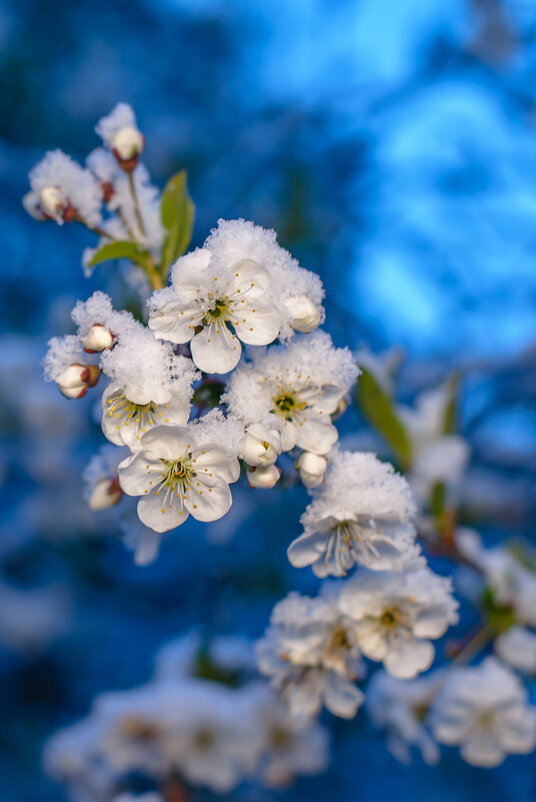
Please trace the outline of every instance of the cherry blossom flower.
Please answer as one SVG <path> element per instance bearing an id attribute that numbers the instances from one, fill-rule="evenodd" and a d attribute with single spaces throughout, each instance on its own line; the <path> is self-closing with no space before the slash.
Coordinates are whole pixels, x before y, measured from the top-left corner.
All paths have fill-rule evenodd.
<path id="1" fill-rule="evenodd" d="M 140 450 L 119 465 L 119 479 L 123 491 L 129 495 L 142 497 L 138 503 L 138 515 L 144 524 L 158 532 L 163 532 L 181 525 L 191 515 L 199 521 L 213 521 L 223 516 L 230 508 L 232 500 L 229 484 L 236 481 L 239 476 L 239 463 L 225 449 L 213 442 L 198 442 L 193 427 L 165 425 L 156 426 L 141 436 Z"/>
<path id="2" fill-rule="evenodd" d="M 474 766 L 491 767 L 501 764 L 508 754 L 527 754 L 533 751 L 536 745 L 536 710 L 527 704 L 527 692 L 516 675 L 493 657 L 488 657 L 477 667 L 453 668 L 449 672 L 432 710 L 432 726 L 435 737 L 443 744 L 459 745 L 462 758 Z"/>
<path id="3" fill-rule="evenodd" d="M 416 570 L 400 574 L 362 569 L 342 586 L 338 605 L 341 612 L 354 622 L 353 632 L 358 647 L 367 658 L 382 662 L 389 674 L 402 679 L 410 679 L 429 668 L 434 658 L 434 648 L 431 642 L 444 634 L 449 625 L 457 621 L 457 603 L 453 597 L 450 581 L 435 574 L 428 567 L 421 567 Z"/>

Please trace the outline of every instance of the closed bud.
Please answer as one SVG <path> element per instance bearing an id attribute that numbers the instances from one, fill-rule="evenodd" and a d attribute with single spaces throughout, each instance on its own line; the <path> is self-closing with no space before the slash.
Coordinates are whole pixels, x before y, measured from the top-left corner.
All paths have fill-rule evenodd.
<path id="1" fill-rule="evenodd" d="M 321 310 L 305 295 L 293 296 L 285 300 L 285 305 L 289 311 L 292 317 L 290 324 L 292 328 L 301 333 L 309 333 L 313 331 L 320 325 L 321 319 Z"/>
<path id="2" fill-rule="evenodd" d="M 22 200 L 23 207 L 33 218 L 39 221 L 44 221 L 48 219 L 41 209 L 40 200 L 40 193 L 34 191 L 30 191 L 25 194 Z"/>
<path id="3" fill-rule="evenodd" d="M 301 480 L 305 487 L 310 488 L 317 487 L 322 484 L 328 464 L 328 460 L 323 456 L 318 455 L 305 451 L 300 456 L 297 461 L 296 466 L 299 472 Z"/>
<path id="4" fill-rule="evenodd" d="M 76 217 L 76 212 L 69 201 L 57 187 L 52 186 L 43 188 L 39 194 L 39 206 L 45 218 L 54 220 L 60 225 L 64 222 L 72 222 Z"/>
<path id="5" fill-rule="evenodd" d="M 261 424 L 253 424 L 246 429 L 244 437 L 241 444 L 241 457 L 249 466 L 265 466 L 272 465 L 276 460 L 282 449 L 281 436 L 278 430 L 271 429 Z"/>
<path id="6" fill-rule="evenodd" d="M 114 343 L 114 336 L 110 330 L 101 324 L 96 323 L 91 327 L 87 333 L 81 340 L 84 350 L 88 353 L 99 353 L 112 347 Z"/>
<path id="7" fill-rule="evenodd" d="M 132 171 L 136 166 L 140 155 L 144 148 L 145 140 L 143 136 L 137 128 L 128 125 L 119 129 L 115 135 L 111 144 L 112 150 L 122 169 L 128 172 Z"/>
<path id="8" fill-rule="evenodd" d="M 123 494 L 122 490 L 119 483 L 118 477 L 112 478 L 104 478 L 96 482 L 89 498 L 89 508 L 96 510 L 101 510 L 110 508 L 119 502 Z"/>
<path id="9" fill-rule="evenodd" d="M 77 363 L 73 363 L 55 380 L 60 391 L 65 397 L 70 399 L 81 398 L 86 394 L 88 387 L 92 387 L 96 385 L 100 374 L 99 368 L 94 365 L 84 365 Z"/>
<path id="10" fill-rule="evenodd" d="M 280 477 L 281 473 L 280 469 L 274 464 L 260 467 L 254 467 L 247 470 L 247 479 L 250 487 L 255 488 L 271 489 L 276 485 Z"/>

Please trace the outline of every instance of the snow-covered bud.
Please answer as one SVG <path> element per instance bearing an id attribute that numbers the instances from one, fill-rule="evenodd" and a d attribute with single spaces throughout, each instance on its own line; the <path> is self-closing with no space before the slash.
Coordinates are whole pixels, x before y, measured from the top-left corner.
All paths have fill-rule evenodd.
<path id="1" fill-rule="evenodd" d="M 86 394 L 88 387 L 92 387 L 96 385 L 100 374 L 99 368 L 94 365 L 84 365 L 77 363 L 73 363 L 55 380 L 60 391 L 65 397 L 70 399 L 81 398 Z"/>
<path id="2" fill-rule="evenodd" d="M 268 466 L 274 464 L 282 449 L 281 436 L 278 430 L 269 428 L 261 424 L 254 424 L 246 428 L 244 437 L 241 444 L 241 457 L 249 466 Z"/>
<path id="3" fill-rule="evenodd" d="M 54 220 L 60 225 L 64 222 L 72 222 L 76 217 L 76 212 L 70 202 L 65 196 L 61 190 L 53 186 L 49 186 L 41 190 L 39 194 L 39 202 L 40 208 L 45 218 Z"/>
<path id="4" fill-rule="evenodd" d="M 140 131 L 135 126 L 127 125 L 120 128 L 114 136 L 111 143 L 111 148 L 113 153 L 123 170 L 129 172 L 135 169 L 140 155 L 144 148 L 145 140 Z"/>
<path id="5" fill-rule="evenodd" d="M 96 482 L 90 495 L 88 504 L 90 508 L 96 510 L 101 510 L 110 508 L 119 502 L 123 494 L 122 490 L 119 483 L 118 477 L 112 478 L 104 478 Z"/>
<path id="6" fill-rule="evenodd" d="M 39 198 L 40 193 L 34 191 L 30 191 L 24 195 L 22 202 L 24 209 L 35 219 L 39 221 L 45 221 L 47 218 L 42 211 Z"/>
<path id="7" fill-rule="evenodd" d="M 110 330 L 101 324 L 97 323 L 91 327 L 87 333 L 81 340 L 84 350 L 88 353 L 99 353 L 112 347 L 114 343 L 114 336 Z"/>
<path id="8" fill-rule="evenodd" d="M 302 483 L 308 488 L 312 488 L 317 487 L 322 484 L 328 464 L 328 460 L 323 456 L 317 455 L 313 453 L 305 451 L 300 456 L 297 461 L 296 466 L 299 472 Z"/>
<path id="9" fill-rule="evenodd" d="M 321 319 L 321 313 L 319 308 L 305 295 L 292 296 L 284 301 L 285 305 L 292 316 L 290 324 L 296 331 L 303 333 L 309 333 L 315 330 L 320 325 Z"/>
<path id="10" fill-rule="evenodd" d="M 282 471 L 274 464 L 265 466 L 255 467 L 247 470 L 247 478 L 249 486 L 253 488 L 271 489 L 276 485 L 280 477 Z"/>

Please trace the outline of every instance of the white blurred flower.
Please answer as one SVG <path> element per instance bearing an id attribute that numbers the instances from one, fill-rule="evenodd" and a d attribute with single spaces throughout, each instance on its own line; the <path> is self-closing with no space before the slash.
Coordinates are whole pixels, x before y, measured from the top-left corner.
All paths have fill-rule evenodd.
<path id="1" fill-rule="evenodd" d="M 330 597 L 331 590 L 327 589 L 325 596 L 314 599 L 292 592 L 274 607 L 269 626 L 263 638 L 257 642 L 257 658 L 260 671 L 271 678 L 274 686 L 288 703 L 293 714 L 301 718 L 309 718 L 317 713 L 323 704 L 334 714 L 346 718 L 352 718 L 363 701 L 363 695 L 353 682 L 360 672 L 360 653 L 354 634 L 353 622 L 349 621 L 337 608 L 334 598 Z"/>
<path id="2" fill-rule="evenodd" d="M 291 563 L 297 567 L 311 565 L 316 575 L 322 577 L 329 575 L 344 576 L 354 564 L 358 563 L 376 570 L 398 570 L 408 566 L 418 558 L 419 550 L 415 543 L 415 531 L 410 521 L 415 510 L 409 487 L 405 479 L 394 472 L 392 466 L 381 462 L 373 454 L 337 451 L 331 457 L 324 484 L 313 494 L 313 500 L 300 519 L 306 531 L 289 546 L 288 556 Z"/>
<path id="3" fill-rule="evenodd" d="M 143 434 L 140 441 L 140 450 L 119 465 L 119 479 L 123 491 L 129 495 L 142 497 L 138 503 L 138 514 L 142 523 L 160 533 L 181 525 L 191 515 L 199 521 L 213 521 L 223 516 L 231 506 L 232 500 L 229 484 L 236 481 L 239 476 L 239 463 L 225 449 L 213 442 L 198 441 L 196 435 L 190 428 L 182 426 L 160 425 Z"/>
<path id="4" fill-rule="evenodd" d="M 102 191 L 98 182 L 89 170 L 83 168 L 60 150 L 56 150 L 48 153 L 32 170 L 29 176 L 32 194 L 24 205 L 35 216 L 31 210 L 38 206 L 44 216 L 60 224 L 79 219 L 90 227 L 97 226 L 101 220 Z"/>
<path id="5" fill-rule="evenodd" d="M 265 345 L 271 343 L 278 335 L 281 323 L 280 313 L 266 295 L 270 282 L 270 275 L 256 263 L 248 259 L 242 259 L 231 265 L 211 263 L 210 251 L 200 249 L 177 260 L 172 272 L 172 287 L 155 293 L 152 298 L 149 325 L 157 337 L 176 343 L 190 342 L 193 361 L 203 372 L 225 374 L 238 364 L 241 354 L 241 342 L 252 345 Z"/>
<path id="6" fill-rule="evenodd" d="M 494 648 L 497 655 L 501 660 L 507 663 L 515 669 L 525 674 L 536 674 L 536 633 L 518 625 L 514 625 L 494 641 Z"/>
<path id="7" fill-rule="evenodd" d="M 458 605 L 452 595 L 451 581 L 434 574 L 427 566 L 400 574 L 362 569 L 343 585 L 339 601 L 339 609 L 352 621 L 355 640 L 364 655 L 373 660 L 381 661 L 388 672 L 394 676 L 403 679 L 410 679 L 429 668 L 434 658 L 434 648 L 431 642 L 444 634 L 449 626 L 458 620 L 457 609 Z"/>
<path id="8" fill-rule="evenodd" d="M 431 721 L 434 734 L 439 742 L 449 745 L 459 745 L 462 758 L 474 766 L 493 767 L 501 764 L 508 754 L 527 754 L 533 751 L 536 745 L 536 711 L 527 704 L 527 693 L 517 676 L 493 657 L 488 657 L 477 667 L 450 669 L 433 709 Z"/>
<path id="9" fill-rule="evenodd" d="M 134 112 L 128 104 L 118 102 L 110 114 L 100 119 L 96 127 L 96 131 L 103 141 L 116 157 L 122 168 L 128 171 L 132 170 L 136 167 L 139 156 L 143 150 L 145 142 L 144 138 L 137 126 Z"/>
<path id="10" fill-rule="evenodd" d="M 425 762 L 431 765 L 437 764 L 439 760 L 439 748 L 427 729 L 425 718 L 431 704 L 440 687 L 440 679 L 435 673 L 430 675 L 411 680 L 399 680 L 381 669 L 372 678 L 367 688 L 366 699 L 366 706 L 374 726 L 386 730 L 389 750 L 401 763 L 408 764 L 411 759 L 410 747 L 415 747 L 420 751 Z"/>

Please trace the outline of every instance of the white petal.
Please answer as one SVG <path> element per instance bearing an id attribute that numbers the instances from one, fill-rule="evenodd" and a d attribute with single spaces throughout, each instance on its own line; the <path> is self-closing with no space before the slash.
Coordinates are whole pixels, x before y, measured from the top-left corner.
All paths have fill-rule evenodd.
<path id="1" fill-rule="evenodd" d="M 536 721 L 534 709 L 530 708 L 519 707 L 519 708 L 507 711 L 501 716 L 498 728 L 498 739 L 500 743 L 508 752 L 524 754 L 532 752 L 536 744 Z"/>
<path id="2" fill-rule="evenodd" d="M 248 299 L 258 298 L 264 294 L 271 284 L 271 279 L 270 274 L 255 261 L 248 259 L 243 259 L 232 265 L 233 274 L 231 279 L 228 283 L 228 295 L 233 297 L 234 300 L 243 296 Z"/>
<path id="3" fill-rule="evenodd" d="M 287 555 L 291 564 L 296 567 L 304 567 L 311 564 L 324 555 L 328 538 L 328 534 L 319 532 L 311 533 L 306 532 L 291 543 L 287 550 Z"/>
<path id="4" fill-rule="evenodd" d="M 235 327 L 236 334 L 243 343 L 254 345 L 266 345 L 273 342 L 279 334 L 281 323 L 281 315 L 275 306 L 269 302 L 259 300 L 240 304 L 234 304 L 233 314 L 230 319 Z"/>
<path id="5" fill-rule="evenodd" d="M 385 631 L 374 621 L 361 621 L 357 628 L 357 638 L 359 646 L 364 655 L 373 660 L 379 661 L 384 659 L 387 652 L 387 643 Z"/>
<path id="6" fill-rule="evenodd" d="M 192 451 L 192 456 L 196 472 L 207 475 L 211 473 L 229 483 L 237 481 L 240 475 L 240 465 L 237 459 L 231 456 L 224 448 L 210 444 L 206 445 L 201 444 L 196 449 Z"/>
<path id="7" fill-rule="evenodd" d="M 470 737 L 462 746 L 460 751 L 463 758 L 471 765 L 490 768 L 498 765 L 503 762 L 506 755 L 499 745 L 492 732 L 483 730 Z"/>
<path id="8" fill-rule="evenodd" d="M 448 627 L 448 620 L 445 612 L 445 608 L 438 605 L 427 607 L 419 611 L 412 627 L 414 634 L 417 638 L 431 638 L 433 639 L 441 637 L 446 631 Z"/>
<path id="9" fill-rule="evenodd" d="M 345 679 L 331 673 L 327 680 L 325 692 L 324 703 L 327 709 L 332 713 L 343 718 L 350 719 L 354 717 L 358 709 L 364 700 L 364 696 L 361 690 L 352 683 Z"/>
<path id="10" fill-rule="evenodd" d="M 164 494 L 157 496 L 154 491 L 151 494 L 140 499 L 137 508 L 138 515 L 142 523 L 158 532 L 164 532 L 175 528 L 185 522 L 189 514 L 186 509 L 181 510 L 178 498 L 171 496 L 172 502 L 164 504 Z"/>
<path id="11" fill-rule="evenodd" d="M 282 452 L 288 451 L 295 447 L 297 436 L 297 425 L 291 421 L 284 420 L 283 423 L 281 433 L 281 440 Z"/>
<path id="12" fill-rule="evenodd" d="M 229 486 L 225 481 L 214 476 L 208 480 L 202 475 L 192 480 L 184 501 L 185 506 L 195 519 L 202 521 L 215 521 L 227 513 L 232 503 L 232 498 Z"/>
<path id="13" fill-rule="evenodd" d="M 185 305 L 183 301 L 176 299 L 168 301 L 159 311 L 153 311 L 149 319 L 148 325 L 158 338 L 170 341 L 179 344 L 189 342 L 195 334 L 195 327 L 200 325 L 203 315 L 201 308 L 196 304 Z"/>
<path id="14" fill-rule="evenodd" d="M 125 493 L 132 496 L 147 495 L 162 477 L 162 462 L 159 460 L 148 460 L 146 454 L 137 453 L 127 458 L 119 464 L 118 469 L 119 480 L 121 487 Z"/>
<path id="15" fill-rule="evenodd" d="M 421 641 L 410 639 L 400 637 L 390 644 L 386 655 L 383 662 L 385 667 L 389 673 L 398 678 L 403 679 L 409 679 L 414 677 L 419 673 L 429 668 L 434 658 L 434 646 L 428 641 Z"/>
<path id="16" fill-rule="evenodd" d="M 171 424 L 163 424 L 156 426 L 141 436 L 140 446 L 145 455 L 150 459 L 156 459 L 177 460 L 195 446 L 195 442 L 190 431 L 184 426 L 178 426 Z"/>
<path id="17" fill-rule="evenodd" d="M 299 447 L 317 454 L 327 454 L 338 438 L 338 431 L 327 416 L 319 415 L 312 410 L 307 410 L 300 419 L 296 428 L 297 438 L 296 442 Z"/>
<path id="18" fill-rule="evenodd" d="M 240 341 L 223 323 L 205 327 L 194 337 L 191 343 L 191 351 L 193 360 L 198 368 L 204 372 L 222 374 L 229 372 L 238 364 L 241 354 L 241 346 Z"/>

